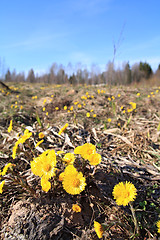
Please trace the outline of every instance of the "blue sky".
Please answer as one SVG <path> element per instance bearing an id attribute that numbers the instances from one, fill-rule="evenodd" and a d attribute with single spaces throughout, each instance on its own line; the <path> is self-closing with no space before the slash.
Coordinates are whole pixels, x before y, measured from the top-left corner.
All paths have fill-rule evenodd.
<path id="1" fill-rule="evenodd" d="M 104 70 L 108 61 L 113 59 L 113 45 L 117 45 L 117 53 L 115 59 L 116 66 L 121 66 L 122 61 L 128 61 L 131 65 L 136 62 L 142 61 L 146 61 L 152 66 L 153 70 L 156 70 L 160 61 L 160 0 L 136 0 L 132 1 L 126 0 L 40 0 L 13 0 L 2 0 L 0 4 L 0 74 L 1 76 L 5 64 L 5 69 L 9 68 L 12 72 L 14 68 L 18 72 L 26 72 L 32 68 L 38 73 L 47 72 L 53 63 L 62 64 L 66 67 L 70 61 L 75 68 L 78 62 L 84 67 L 90 69 L 93 64 L 98 65 L 100 70 Z M 121 42 L 118 44 L 119 38 Z"/>

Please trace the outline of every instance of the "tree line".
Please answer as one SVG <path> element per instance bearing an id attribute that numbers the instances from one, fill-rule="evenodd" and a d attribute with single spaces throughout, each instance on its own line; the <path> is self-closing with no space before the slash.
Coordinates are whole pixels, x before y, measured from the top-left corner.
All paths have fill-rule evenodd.
<path id="1" fill-rule="evenodd" d="M 150 79 L 154 75 L 160 78 L 160 63 L 155 73 L 153 71 L 150 65 L 146 62 L 136 63 L 130 66 L 129 62 L 123 63 L 121 68 L 115 68 L 114 63 L 109 61 L 106 67 L 106 71 L 101 72 L 96 65 L 93 65 L 91 71 L 88 71 L 85 67 L 83 70 L 80 65 L 76 70 L 76 71 L 72 72 L 72 66 L 69 64 L 66 71 L 64 66 L 60 65 L 59 66 L 55 63 L 51 66 L 48 73 L 40 74 L 42 75 L 35 74 L 34 70 L 30 69 L 27 76 L 23 73 L 19 73 L 17 74 L 15 70 L 12 72 L 8 69 L 3 80 L 6 82 L 23 82 L 36 83 L 59 84 L 66 84 L 66 83 L 75 85 L 80 84 L 99 84 L 128 85 L 134 83 L 139 83 L 142 79 L 146 79 L 146 80 Z M 73 73 L 67 73 L 68 70 Z"/>

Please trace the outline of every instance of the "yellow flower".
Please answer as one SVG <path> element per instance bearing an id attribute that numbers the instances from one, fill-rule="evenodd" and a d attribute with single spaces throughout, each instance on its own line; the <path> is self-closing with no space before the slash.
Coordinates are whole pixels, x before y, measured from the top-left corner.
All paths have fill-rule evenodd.
<path id="1" fill-rule="evenodd" d="M 110 122 L 111 122 L 111 118 L 108 118 L 107 121 Z"/>
<path id="2" fill-rule="evenodd" d="M 96 148 L 93 144 L 89 143 L 85 143 L 85 144 L 76 148 L 75 147 L 74 153 L 76 154 L 80 154 L 84 159 L 88 160 L 90 156 L 91 155 L 95 153 L 96 153 Z"/>
<path id="3" fill-rule="evenodd" d="M 43 111 L 45 111 L 45 107 L 43 107 Z"/>
<path id="4" fill-rule="evenodd" d="M 113 101 L 115 98 L 113 95 L 112 97 Z"/>
<path id="5" fill-rule="evenodd" d="M 137 194 L 137 190 L 133 184 L 129 182 L 126 181 L 125 183 L 121 182 L 118 184 L 116 184 L 114 188 L 112 193 L 114 197 L 114 198 L 116 201 L 117 205 L 121 205 L 125 206 L 129 204 L 128 203 L 135 200 Z"/>
<path id="6" fill-rule="evenodd" d="M 21 143 L 22 144 L 28 139 L 32 136 L 32 132 L 29 132 L 29 130 L 27 128 L 24 132 L 23 136 L 22 134 L 21 136 L 15 144 L 15 146 L 14 146 L 12 151 L 13 153 L 12 152 L 12 157 L 14 160 L 16 156 L 16 152 L 19 144 Z"/>
<path id="7" fill-rule="evenodd" d="M 95 114 L 93 114 L 93 118 L 96 118 L 97 115 Z"/>
<path id="8" fill-rule="evenodd" d="M 98 238 L 102 238 L 104 230 L 103 231 L 103 226 L 99 223 L 96 221 L 94 221 L 94 228 L 96 233 L 98 237 Z"/>
<path id="9" fill-rule="evenodd" d="M 122 111 L 124 107 L 123 108 L 123 104 L 120 108 L 121 108 Z"/>
<path id="10" fill-rule="evenodd" d="M 73 106 L 71 106 L 70 109 L 70 111 L 73 111 Z"/>
<path id="11" fill-rule="evenodd" d="M 68 127 L 68 123 L 66 123 L 60 130 L 58 134 L 61 135 L 66 129 Z"/>
<path id="12" fill-rule="evenodd" d="M 51 186 L 51 184 L 46 178 L 42 177 L 41 179 L 41 183 L 42 189 L 43 191 L 48 192 L 50 190 Z"/>
<path id="13" fill-rule="evenodd" d="M 89 118 L 90 117 L 90 113 L 88 112 L 87 111 L 86 116 Z"/>
<path id="14" fill-rule="evenodd" d="M 46 99 L 44 99 L 43 104 L 43 106 L 46 102 Z"/>
<path id="15" fill-rule="evenodd" d="M 137 93 L 137 96 L 140 96 L 140 93 Z"/>
<path id="16" fill-rule="evenodd" d="M 43 132 L 40 132 L 39 134 L 39 138 L 44 138 L 44 136 L 45 136 Z"/>
<path id="17" fill-rule="evenodd" d="M 108 97 L 108 100 L 111 101 L 111 99 L 112 98 Z"/>
<path id="18" fill-rule="evenodd" d="M 98 89 L 97 91 L 99 95 L 101 91 Z"/>
<path id="19" fill-rule="evenodd" d="M 121 97 L 121 94 L 116 95 L 119 97 Z"/>
<path id="20" fill-rule="evenodd" d="M 0 193 L 1 195 L 3 191 L 3 187 L 5 183 L 5 180 L 3 180 L 0 184 Z"/>
<path id="21" fill-rule="evenodd" d="M 59 174 L 59 181 L 61 181 L 62 182 L 64 178 L 64 172 L 63 172 Z"/>
<path id="22" fill-rule="evenodd" d="M 156 224 L 158 229 L 157 232 L 160 233 L 160 219 Z"/>
<path id="23" fill-rule="evenodd" d="M 55 110 L 59 110 L 59 107 L 55 107 Z"/>
<path id="24" fill-rule="evenodd" d="M 42 139 L 41 141 L 37 142 L 37 145 L 36 143 L 35 148 L 39 146 L 44 140 Z"/>
<path id="25" fill-rule="evenodd" d="M 93 112 L 95 110 L 91 109 L 90 112 Z"/>
<path id="26" fill-rule="evenodd" d="M 32 161 L 31 162 L 31 169 L 34 174 L 40 177 L 46 177 L 44 178 L 49 179 L 55 175 L 56 157 L 55 151 L 53 150 L 47 150 L 44 152 Z"/>
<path id="27" fill-rule="evenodd" d="M 88 160 L 89 160 L 90 165 L 98 165 L 101 161 L 101 155 L 97 153 L 92 154 L 90 155 Z"/>
<path id="28" fill-rule="evenodd" d="M 12 129 L 12 120 L 10 120 L 10 124 L 8 128 L 8 132 L 10 133 Z"/>
<path id="29" fill-rule="evenodd" d="M 85 176 L 84 178 L 82 172 L 78 172 L 74 166 L 72 165 L 68 165 L 65 170 L 64 173 L 64 175 L 63 182 L 62 182 L 64 190 L 68 193 L 73 195 L 78 194 L 79 194 L 84 190 L 86 185 L 85 178 Z"/>
<path id="30" fill-rule="evenodd" d="M 64 157 L 63 158 L 64 161 L 68 164 L 73 164 L 75 159 L 75 157 L 73 153 L 66 153 Z"/>
<path id="31" fill-rule="evenodd" d="M 22 104 L 20 107 L 21 111 L 23 108 Z"/>
<path id="32" fill-rule="evenodd" d="M 132 106 L 132 109 L 136 109 L 136 103 L 132 102 L 128 103 Z"/>
<path id="33" fill-rule="evenodd" d="M 64 110 L 67 110 L 67 106 L 64 106 Z"/>
<path id="34" fill-rule="evenodd" d="M 78 108 L 82 108 L 82 105 L 80 104 L 78 104 Z"/>
<path id="35" fill-rule="evenodd" d="M 73 105 L 76 105 L 80 102 L 77 101 L 73 103 L 75 104 Z"/>
<path id="36" fill-rule="evenodd" d="M 148 98 L 150 98 L 150 95 L 148 95 Z"/>
<path id="37" fill-rule="evenodd" d="M 7 163 L 3 169 L 2 173 L 1 174 L 3 177 L 7 172 L 9 167 L 13 166 L 15 164 L 9 163 L 8 164 Z"/>
<path id="38" fill-rule="evenodd" d="M 160 92 L 158 91 L 160 90 L 156 90 L 156 93 Z"/>
<path id="39" fill-rule="evenodd" d="M 48 112 L 46 112 L 46 116 L 48 116 Z"/>
<path id="40" fill-rule="evenodd" d="M 72 208 L 73 211 L 79 213 L 77 212 L 81 212 L 81 207 L 79 205 L 75 204 L 74 205 L 73 203 Z"/>

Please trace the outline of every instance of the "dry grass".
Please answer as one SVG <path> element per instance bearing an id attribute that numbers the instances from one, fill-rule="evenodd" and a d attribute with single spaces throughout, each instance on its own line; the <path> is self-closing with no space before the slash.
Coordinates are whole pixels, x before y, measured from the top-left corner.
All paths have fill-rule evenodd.
<path id="1" fill-rule="evenodd" d="M 18 234 L 19 229 L 24 230 L 21 234 L 26 236 L 27 227 L 33 231 L 33 226 L 24 225 L 34 219 L 33 214 L 37 216 L 36 221 L 41 221 L 41 228 L 34 228 L 37 233 L 33 238 L 28 235 L 30 239 L 42 239 L 40 236 L 49 223 L 41 220 L 41 211 L 47 217 L 48 213 L 49 219 L 53 215 L 52 211 L 54 208 L 54 213 L 55 223 L 51 226 L 50 238 L 46 235 L 46 239 L 91 239 L 98 239 L 93 228 L 93 221 L 95 220 L 107 224 L 107 230 L 103 238 L 108 239 L 155 239 L 158 237 L 156 223 L 160 214 L 159 203 L 160 205 L 160 132 L 160 89 L 157 87 L 142 86 L 122 87 L 92 86 L 47 86 L 20 84 L 14 84 L 14 89 L 18 92 L 7 95 L 7 92 L 0 92 L 0 163 L 1 169 L 8 162 L 16 163 L 16 170 L 27 183 L 34 188 L 39 195 L 39 201 L 15 184 L 14 186 L 6 188 L 0 197 L 3 238 L 6 232 L 13 233 L 12 229 L 14 224 L 18 225 L 16 234 Z M 52 148 L 56 151 L 63 150 L 66 152 L 73 152 L 74 147 L 84 144 L 86 141 L 96 145 L 97 151 L 102 155 L 102 162 L 93 172 L 93 178 L 89 178 L 86 190 L 81 194 L 77 196 L 71 196 L 67 195 L 59 184 L 56 190 L 47 194 L 42 193 L 38 178 L 31 175 L 30 166 L 30 161 L 42 151 L 48 149 Z M 112 195 L 112 191 L 115 184 L 120 181 L 131 181 L 136 187 L 138 191 L 137 198 L 134 203 L 137 219 L 140 229 L 140 236 L 134 235 L 134 225 L 132 220 L 130 211 L 128 207 L 118 207 L 114 201 Z M 28 125 L 33 133 L 33 137 L 29 145 L 24 144 L 19 151 L 15 160 L 12 159 L 12 149 L 16 140 L 17 133 L 21 133 Z M 42 131 L 45 132 L 45 140 L 38 150 L 31 151 L 38 140 L 38 133 Z M 64 136 L 58 136 L 58 130 L 67 122 L 69 123 L 67 140 Z M 77 201 L 82 207 L 82 212 L 77 215 L 71 211 L 71 205 Z M 11 118 L 13 121 L 13 130 L 9 134 L 7 131 Z M 13 219 L 14 223 L 10 224 L 10 216 L 16 215 L 15 208 L 19 217 Z M 130 102 L 136 103 L 136 108 L 128 113 L 128 109 L 132 109 Z M 23 215 L 14 205 L 24 207 Z M 21 213 L 24 217 L 20 227 L 18 218 L 22 218 Z M 85 116 L 87 112 L 90 113 L 90 117 Z M 15 239 L 19 239 L 20 232 L 19 233 Z M 84 95 L 88 99 L 81 99 Z M 73 110 L 68 111 L 73 105 Z M 38 99 L 32 99 L 35 95 Z M 67 110 L 64 110 L 64 106 L 67 106 Z M 9 239 L 7 234 L 5 239 Z M 111 122 L 107 121 L 110 117 Z M 5 227 L 9 224 L 10 228 Z M 136 95 L 140 92 L 140 96 Z M 22 110 L 19 106 L 23 106 Z M 92 116 L 96 113 L 96 117 Z"/>

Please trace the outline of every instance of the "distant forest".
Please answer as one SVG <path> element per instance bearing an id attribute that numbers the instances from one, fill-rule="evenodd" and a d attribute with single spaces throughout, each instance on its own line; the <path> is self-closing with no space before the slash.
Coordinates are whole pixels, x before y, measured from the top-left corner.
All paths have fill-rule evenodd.
<path id="1" fill-rule="evenodd" d="M 67 74 L 64 67 L 60 64 L 59 66 L 55 63 L 51 66 L 48 72 L 40 75 L 35 74 L 34 70 L 31 68 L 26 77 L 24 73 L 16 73 L 16 69 L 12 72 L 8 69 L 1 80 L 8 82 L 23 82 L 36 83 L 59 84 L 71 84 L 75 85 L 80 84 L 103 84 L 124 85 L 128 85 L 134 83 L 138 83 L 145 79 L 147 81 L 155 76 L 157 80 L 160 80 L 160 64 L 154 73 L 150 65 L 146 62 L 135 63 L 131 66 L 127 61 L 127 63 L 123 63 L 121 68 L 116 69 L 113 62 L 109 62 L 106 67 L 106 71 L 102 72 L 99 71 L 96 65 L 93 66 L 91 71 L 86 70 L 88 69 L 83 69 L 79 67 L 75 72 L 71 74 Z M 72 72 L 72 66 L 71 64 L 67 66 L 70 68 L 70 72 Z"/>

